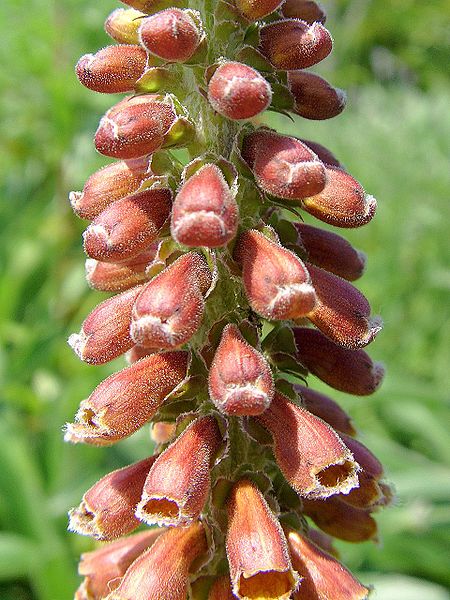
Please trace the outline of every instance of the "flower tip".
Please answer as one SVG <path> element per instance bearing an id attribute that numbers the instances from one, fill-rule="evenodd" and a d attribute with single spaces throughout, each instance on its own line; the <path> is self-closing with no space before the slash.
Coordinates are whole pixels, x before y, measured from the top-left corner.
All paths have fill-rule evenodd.
<path id="1" fill-rule="evenodd" d="M 84 361 L 84 349 L 88 340 L 88 336 L 81 331 L 78 335 L 75 333 L 70 335 L 67 341 L 68 344 L 79 358 Z"/>
<path id="2" fill-rule="evenodd" d="M 69 202 L 71 206 L 75 213 L 76 213 L 81 203 L 81 201 L 83 197 L 83 192 L 77 191 L 71 191 L 68 196 Z"/>
<path id="3" fill-rule="evenodd" d="M 362 347 L 367 345 L 374 340 L 383 327 L 383 319 L 377 315 L 368 319 L 368 329 L 366 338 L 362 340 Z"/>
<path id="4" fill-rule="evenodd" d="M 82 501 L 80 505 L 72 509 L 68 513 L 69 519 L 68 530 L 78 534 L 93 537 L 98 540 L 102 540 L 103 537 L 98 526 L 96 515 L 89 508 L 86 502 Z"/>

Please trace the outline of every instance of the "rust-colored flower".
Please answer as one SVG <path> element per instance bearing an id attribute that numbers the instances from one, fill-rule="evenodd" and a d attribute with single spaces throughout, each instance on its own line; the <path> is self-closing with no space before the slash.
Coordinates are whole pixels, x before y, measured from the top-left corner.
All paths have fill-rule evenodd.
<path id="1" fill-rule="evenodd" d="M 135 432 L 149 420 L 162 404 L 166 398 L 186 377 L 188 362 L 188 353 L 181 351 L 162 354 L 152 354 L 104 380 L 87 399 L 82 402 L 75 418 L 75 423 L 66 425 L 66 441 L 102 445 L 113 443 Z"/>
<path id="2" fill-rule="evenodd" d="M 136 513 L 137 517 L 148 524 L 169 525 L 185 525 L 197 519 L 200 515 L 208 497 L 210 486 L 210 472 L 211 466 L 222 442 L 222 437 L 216 420 L 212 417 L 204 417 L 196 420 L 158 457 L 149 472 L 142 490 L 142 496 L 137 507 Z"/>
<path id="3" fill-rule="evenodd" d="M 302 578 L 301 587 L 293 596 L 294 600 L 301 600 L 307 598 L 322 600 L 363 600 L 368 597 L 369 589 L 360 584 L 345 567 L 332 557 L 321 550 L 306 537 L 292 530 L 286 532 L 291 557 L 294 567 Z"/>
<path id="4" fill-rule="evenodd" d="M 359 466 L 350 451 L 333 429 L 319 418 L 293 403 L 277 392 L 271 405 L 263 414 L 254 418 L 269 431 L 273 438 L 275 458 L 287 481 L 300 495 L 311 498 L 324 498 L 339 493 L 347 494 L 352 489 L 358 486 L 358 476 Z"/>
<path id="5" fill-rule="evenodd" d="M 79 574 L 85 577 L 75 596 L 75 600 L 100 600 L 116 587 L 128 568 L 134 560 L 154 543 L 161 533 L 160 529 L 148 529 L 150 530 L 122 538 L 114 542 L 104 545 L 93 551 L 82 554 L 79 566 Z"/>
<path id="6" fill-rule="evenodd" d="M 299 318 L 310 314 L 316 303 L 316 295 L 308 271 L 303 263 L 294 253 L 269 239 L 259 231 L 249 230 L 240 235 L 235 248 L 235 259 L 242 264 L 242 274 L 245 291 L 253 310 L 266 318 L 275 320 Z"/>
<path id="7" fill-rule="evenodd" d="M 132 465 L 117 470 L 105 476 L 100 480 L 84 494 L 81 504 L 69 512 L 70 521 L 69 526 L 70 530 L 102 540 L 111 540 L 127 534 L 136 529 L 140 523 L 134 513 L 137 504 L 141 496 L 143 486 L 148 473 L 155 460 L 154 456 Z"/>
<path id="8" fill-rule="evenodd" d="M 286 539 L 279 524 L 261 493 L 253 483 L 244 479 L 234 485 L 228 503 L 228 525 L 226 545 L 233 591 L 236 596 L 243 600 L 258 598 L 287 600 L 298 585 L 298 575 L 292 568 L 287 549 Z"/>
<path id="9" fill-rule="evenodd" d="M 219 346 L 216 351 L 209 373 L 209 395 L 218 409 L 225 414 L 243 416 L 249 416 L 259 414 L 268 408 L 274 394 L 273 376 L 268 363 L 260 353 L 246 342 L 235 325 L 229 324 L 224 329 Z"/>
<path id="10" fill-rule="evenodd" d="M 149 549 L 138 557 L 127 570 L 115 590 L 108 595 L 105 600 L 165 600 L 185 600 L 187 594 L 189 570 L 193 562 L 208 550 L 204 527 L 199 521 L 187 528 L 172 528 L 159 537 Z"/>

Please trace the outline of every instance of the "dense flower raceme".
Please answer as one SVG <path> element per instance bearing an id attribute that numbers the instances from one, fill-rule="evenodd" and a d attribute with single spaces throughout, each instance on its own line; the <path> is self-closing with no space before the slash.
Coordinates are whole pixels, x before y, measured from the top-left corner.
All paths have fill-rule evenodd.
<path id="1" fill-rule="evenodd" d="M 363 226 L 374 217 L 376 202 L 328 149 L 314 141 L 299 139 L 247 121 L 268 109 L 316 120 L 337 116 L 345 106 L 345 93 L 307 69 L 324 59 L 333 49 L 324 11 L 316 2 L 303 0 L 243 0 L 210 3 L 161 0 L 123 0 L 128 6 L 116 9 L 106 20 L 105 29 L 113 43 L 79 60 L 75 71 L 82 85 L 98 93 L 127 93 L 102 117 L 94 139 L 96 150 L 114 160 L 90 176 L 81 192 L 69 193 L 73 211 L 88 222 L 84 235 L 87 281 L 92 288 L 112 294 L 94 309 L 68 341 L 80 359 L 90 364 L 103 364 L 124 355 L 128 366 L 106 378 L 81 404 L 73 422 L 66 426 L 67 441 L 102 446 L 118 443 L 152 421 L 152 446 L 143 449 L 142 459 L 103 476 L 69 513 L 71 530 L 106 543 L 82 556 L 78 572 L 85 577 L 75 595 L 78 600 L 278 599 L 353 600 L 367 598 L 368 589 L 337 561 L 332 538 L 356 542 L 378 537 L 373 513 L 393 498 L 378 459 L 358 439 L 351 418 L 332 398 L 307 386 L 308 375 L 340 391 L 363 397 L 374 392 L 383 380 L 383 366 L 372 361 L 365 349 L 382 327 L 355 283 L 364 272 L 367 257 L 334 231 L 320 227 L 320 222 L 342 229 Z"/>

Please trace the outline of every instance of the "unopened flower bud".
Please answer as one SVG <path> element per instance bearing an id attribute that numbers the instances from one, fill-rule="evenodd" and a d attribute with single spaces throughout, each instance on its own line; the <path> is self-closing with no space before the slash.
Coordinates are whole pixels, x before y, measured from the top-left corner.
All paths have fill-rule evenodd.
<path id="1" fill-rule="evenodd" d="M 326 183 L 326 171 L 324 166 L 313 151 L 295 138 L 267 130 L 261 129 L 247 135 L 244 139 L 242 150 L 242 155 L 254 173 L 257 184 L 265 192 L 287 200 L 298 201 L 322 191 Z"/>
<path id="2" fill-rule="evenodd" d="M 164 142 L 164 137 L 176 119 L 175 111 L 170 104 L 162 101 L 160 96 L 148 94 L 132 97 L 127 97 L 109 110 L 102 118 L 95 135 L 95 144 L 97 151 L 104 155 L 124 159 L 135 158 L 152 153 L 160 148 Z"/>
<path id="3" fill-rule="evenodd" d="M 112 38 L 121 44 L 139 44 L 139 39 L 138 30 L 141 23 L 141 19 L 146 14 L 134 9 L 117 8 L 110 14 L 105 22 L 104 27 L 107 34 Z"/>
<path id="4" fill-rule="evenodd" d="M 256 70 L 242 63 L 229 61 L 219 66 L 214 73 L 209 82 L 208 89 L 208 100 L 215 111 L 228 118 L 234 120 L 248 119 L 254 117 L 266 109 L 271 104 L 272 93 L 270 85 Z"/>
<path id="5" fill-rule="evenodd" d="M 124 161 L 117 161 L 108 165 L 92 174 L 86 182 L 82 192 L 70 192 L 69 199 L 73 210 L 80 218 L 91 220 L 97 216 L 111 203 L 137 191 L 145 179 L 151 175 L 148 156 L 135 159 Z"/>
<path id="6" fill-rule="evenodd" d="M 342 564 L 323 551 L 307 538 L 292 530 L 287 530 L 286 535 L 293 566 L 302 578 L 301 587 L 293 596 L 293 600 L 301 600 L 307 598 L 322 600 L 330 599 L 337 600 L 365 600 L 368 596 L 369 590 L 359 583 Z"/>
<path id="7" fill-rule="evenodd" d="M 238 223 L 238 207 L 235 199 L 220 169 L 215 164 L 206 164 L 197 171 L 183 184 L 174 201 L 171 220 L 171 229 L 172 237 L 179 243 L 192 247 L 218 247 L 226 245 L 236 234 Z"/>
<path id="8" fill-rule="evenodd" d="M 343 440 L 352 452 L 361 467 L 361 471 L 358 475 L 359 479 L 359 487 L 354 489 L 347 495 L 340 498 L 353 506 L 361 508 L 369 508 L 376 505 L 383 500 L 383 491 L 377 482 L 382 478 L 384 473 L 382 464 L 380 462 L 367 447 L 357 440 L 343 435 Z"/>
<path id="9" fill-rule="evenodd" d="M 154 188 L 118 200 L 106 208 L 88 227 L 83 235 L 84 247 L 85 251 L 90 257 L 100 261 L 113 262 L 132 259 L 142 253 L 158 236 L 160 231 L 170 214 L 172 202 L 172 194 L 169 189 L 161 188 Z"/>
<path id="10" fill-rule="evenodd" d="M 303 404 L 307 410 L 327 423 L 334 429 L 341 433 L 345 433 L 352 437 L 356 433 L 350 418 L 344 410 L 332 399 L 327 396 L 308 387 L 296 384 L 293 388 L 300 394 Z M 352 451 L 352 448 L 347 444 L 346 439 L 342 438 L 348 448 Z M 359 463 L 357 455 L 354 459 Z"/>
<path id="11" fill-rule="evenodd" d="M 147 54 L 141 46 L 135 45 L 113 45 L 100 50 L 95 54 L 87 54 L 80 58 L 76 66 L 76 73 L 79 80 L 84 86 L 94 91 L 104 93 L 116 93 L 132 91 L 136 82 L 144 72 L 147 62 Z"/>
<path id="12" fill-rule="evenodd" d="M 115 590 L 104 599 L 106 600 L 185 600 L 188 592 L 189 572 L 192 563 L 207 552 L 207 542 L 204 527 L 199 521 L 186 528 L 172 528 L 164 532 L 155 542 L 150 549 L 137 558 L 128 569 Z"/>
<path id="13" fill-rule="evenodd" d="M 161 350 L 157 348 L 148 348 L 141 346 L 137 345 L 133 345 L 133 347 L 127 352 L 126 356 L 126 360 L 128 364 L 132 364 L 143 358 L 159 352 Z"/>
<path id="14" fill-rule="evenodd" d="M 359 483 L 357 475 L 359 467 L 350 451 L 331 427 L 326 423 L 303 408 L 291 402 L 277 391 L 271 405 L 263 414 L 254 418 L 270 432 L 273 438 L 275 458 L 286 479 L 299 495 L 311 498 L 324 498 L 339 493 L 346 494 Z"/>
<path id="15" fill-rule="evenodd" d="M 99 385 L 88 398 L 82 402 L 75 418 L 76 423 L 67 425 L 66 440 L 73 442 L 83 442 L 96 445 L 106 445 L 128 436 L 135 432 L 149 420 L 163 403 L 165 399 L 186 377 L 188 362 L 188 353 L 179 351 L 151 355 L 110 376 Z"/>
<path id="16" fill-rule="evenodd" d="M 161 533 L 160 529 L 151 529 L 102 546 L 96 550 L 82 554 L 79 566 L 79 574 L 85 577 L 75 596 L 75 600 L 100 600 L 118 585 L 120 579 L 134 560 L 154 543 Z"/>
<path id="17" fill-rule="evenodd" d="M 157 444 L 164 444 L 172 440 L 174 436 L 176 428 L 176 423 L 172 422 L 159 421 L 152 424 L 151 433 L 151 439 Z"/>
<path id="18" fill-rule="evenodd" d="M 308 213 L 322 221 L 338 227 L 349 228 L 359 227 L 368 223 L 374 216 L 377 205 L 375 198 L 365 193 L 361 185 L 343 169 L 327 166 L 326 169 L 327 183 L 322 191 L 313 196 L 303 199 L 302 207 Z"/>
<path id="19" fill-rule="evenodd" d="M 171 62 L 184 62 L 190 59 L 197 49 L 201 39 L 201 34 L 198 27 L 188 11 L 175 8 L 168 8 L 149 17 L 143 20 L 139 30 L 140 39 L 142 44 L 149 52 L 166 61 Z"/>
<path id="20" fill-rule="evenodd" d="M 146 479 L 142 492 L 142 497 L 136 509 L 136 516 L 147 524 L 170 525 L 186 525 L 199 517 L 205 505 L 210 489 L 210 468 L 222 442 L 222 437 L 216 419 L 212 417 L 202 417 L 193 422 L 156 460 Z"/>
<path id="21" fill-rule="evenodd" d="M 298 360 L 313 374 L 330 386 L 340 391 L 359 396 L 365 396 L 374 393 L 380 385 L 384 375 L 384 367 L 379 363 L 374 363 L 368 354 L 362 349 L 350 350 L 337 345 L 320 332 L 311 328 L 293 328 L 295 340 L 298 350 Z"/>
<path id="22" fill-rule="evenodd" d="M 365 296 L 350 283 L 331 273 L 307 263 L 308 270 L 317 296 L 317 302 L 307 318 L 328 337 L 337 344 L 349 349 L 357 349 L 365 346 L 372 341 L 382 328 L 382 320 L 378 317 L 371 317 L 371 308 Z"/>
<path id="23" fill-rule="evenodd" d="M 312 0 L 285 0 L 281 8 L 281 11 L 284 17 L 294 19 L 300 19 L 311 24 L 317 21 L 323 23 L 326 21 L 326 13 L 322 7 L 316 2 Z"/>
<path id="24" fill-rule="evenodd" d="M 239 599 L 261 598 L 287 600 L 298 585 L 298 575 L 292 568 L 288 553 L 286 540 L 279 523 L 271 511 L 261 493 L 251 481 L 243 479 L 234 485 L 228 502 L 228 525 L 226 547 L 233 592 Z"/>
<path id="25" fill-rule="evenodd" d="M 144 286 L 134 305 L 132 321 L 130 332 L 133 340 L 138 344 L 144 346 L 163 348 L 175 348 L 187 342 L 197 330 L 201 323 L 204 307 L 204 300 L 203 295 L 211 284 L 212 276 L 204 258 L 199 254 L 191 252 L 182 256 Z"/>
<path id="26" fill-rule="evenodd" d="M 356 249 L 344 238 L 330 231 L 299 222 L 293 224 L 299 235 L 299 240 L 306 251 L 308 256 L 308 261 L 323 269 L 347 280 L 353 281 L 359 278 L 364 272 L 366 261 L 366 255 Z"/>
<path id="27" fill-rule="evenodd" d="M 272 373 L 268 363 L 261 353 L 246 342 L 235 325 L 229 323 L 224 330 L 209 372 L 209 396 L 219 410 L 225 414 L 241 416 L 248 416 L 260 414 L 269 406 L 274 394 L 274 386 Z"/>
<path id="28" fill-rule="evenodd" d="M 233 594 L 230 579 L 226 574 L 216 579 L 213 584 L 209 591 L 208 600 L 236 600 L 236 596 Z"/>
<path id="29" fill-rule="evenodd" d="M 325 165 L 334 166 L 343 169 L 343 167 L 341 163 L 329 149 L 318 143 L 310 140 L 300 139 L 300 141 L 312 150 Z"/>
<path id="30" fill-rule="evenodd" d="M 91 287 L 99 291 L 114 292 L 118 292 L 123 291 L 146 281 L 151 278 L 146 271 L 147 267 L 152 262 L 155 257 L 156 249 L 151 249 L 140 254 L 130 260 L 119 263 L 107 263 L 88 258 L 85 265 L 87 281 Z"/>
<path id="31" fill-rule="evenodd" d="M 268 319 L 280 320 L 304 317 L 314 308 L 316 299 L 309 275 L 303 263 L 295 254 L 269 239 L 261 233 L 255 230 L 248 230 L 239 237 L 235 250 L 235 258 L 242 266 L 244 287 L 250 304 L 254 311 Z"/>
<path id="32" fill-rule="evenodd" d="M 94 537 L 99 540 L 111 540 L 126 535 L 138 527 L 140 523 L 134 513 L 136 505 L 139 501 L 144 483 L 151 466 L 154 462 L 155 457 L 150 457 L 132 465 L 113 471 L 101 479 L 84 494 L 81 504 L 69 512 L 69 529 L 80 534 Z"/>
<path id="33" fill-rule="evenodd" d="M 339 558 L 339 553 L 333 545 L 333 538 L 321 530 L 310 527 L 308 527 L 308 531 L 307 533 L 308 537 L 314 544 L 327 553 L 335 557 L 335 558 Z"/>
<path id="34" fill-rule="evenodd" d="M 342 112 L 345 107 L 346 101 L 346 95 L 341 89 L 333 87 L 323 78 L 315 74 L 305 71 L 293 71 L 288 74 L 288 84 L 295 101 L 295 105 L 294 112 L 302 117 L 313 120 L 323 120 L 333 118 Z"/>
<path id="35" fill-rule="evenodd" d="M 369 509 L 360 509 L 352 506 L 343 501 L 342 497 L 338 495 L 322 500 L 317 500 L 303 499 L 303 510 L 304 514 L 311 518 L 317 526 L 328 534 L 339 539 L 351 542 L 360 542 L 377 539 L 377 526 L 376 522 L 371 515 Z"/>
<path id="36" fill-rule="evenodd" d="M 250 21 L 256 21 L 272 13 L 282 4 L 282 0 L 233 0 L 240 13 Z"/>
<path id="37" fill-rule="evenodd" d="M 281 21 L 276 21 L 263 26 L 260 31 L 260 41 L 259 50 L 271 63 L 276 69 L 285 70 L 296 70 L 310 67 L 326 58 L 332 49 L 332 39 L 330 34 L 324 26 L 317 22 L 310 24 L 299 19 L 286 19 Z"/>
<path id="38" fill-rule="evenodd" d="M 90 364 L 102 364 L 115 359 L 134 345 L 129 332 L 132 308 L 141 288 L 138 286 L 132 289 L 112 297 L 99 304 L 89 315 L 83 323 L 79 334 L 73 334 L 69 337 L 68 342 L 80 359 Z"/>

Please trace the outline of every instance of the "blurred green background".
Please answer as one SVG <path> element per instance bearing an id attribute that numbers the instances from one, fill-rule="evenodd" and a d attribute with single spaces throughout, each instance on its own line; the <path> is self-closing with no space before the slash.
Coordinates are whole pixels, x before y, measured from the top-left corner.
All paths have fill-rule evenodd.
<path id="1" fill-rule="evenodd" d="M 317 123 L 296 120 L 295 133 L 329 146 L 380 203 L 377 217 L 368 227 L 346 233 L 353 243 L 370 255 L 367 273 L 359 285 L 385 320 L 385 330 L 369 350 L 374 358 L 387 364 L 388 373 L 382 389 L 369 399 L 334 394 L 352 414 L 365 442 L 382 460 L 399 496 L 396 505 L 378 516 L 382 544 L 340 545 L 343 559 L 367 583 L 375 583 L 379 600 L 443 600 L 449 597 L 450 475 L 449 404 L 449 300 L 450 274 L 448 268 L 448 143 L 450 136 L 448 61 L 448 32 L 444 27 L 447 2 L 406 0 L 339 0 L 322 3 L 329 11 L 328 24 L 335 38 L 335 53 L 317 70 L 349 92 L 348 109 L 334 121 Z M 107 374 L 119 368 L 121 361 L 101 368 L 81 365 L 64 342 L 102 296 L 86 288 L 80 237 L 84 225 L 71 214 L 66 198 L 69 190 L 81 188 L 88 174 L 106 162 L 93 151 L 92 136 L 100 116 L 115 100 L 89 92 L 77 83 L 72 68 L 79 56 L 109 43 L 101 28 L 104 18 L 118 4 L 111 0 L 1 0 L 0 11 L 2 27 L 0 83 L 1 90 L 0 315 L 0 385 L 0 598 L 7 600 L 67 600 L 78 584 L 76 569 L 78 553 L 91 548 L 91 541 L 65 532 L 67 509 L 78 503 L 84 491 L 106 471 L 142 457 L 149 442 L 146 430 L 108 450 L 63 444 L 61 430 L 65 421 L 71 420 L 80 400 Z M 287 118 L 274 116 L 270 123 L 291 134 L 294 127 Z"/>

